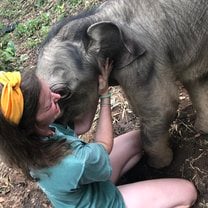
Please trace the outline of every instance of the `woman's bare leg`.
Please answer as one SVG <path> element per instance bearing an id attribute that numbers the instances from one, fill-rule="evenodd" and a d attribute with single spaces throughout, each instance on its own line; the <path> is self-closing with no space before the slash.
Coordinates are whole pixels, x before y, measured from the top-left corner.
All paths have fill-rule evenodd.
<path id="1" fill-rule="evenodd" d="M 110 154 L 110 158 L 112 169 L 112 174 L 111 179 L 115 184 L 119 178 L 126 172 L 134 166 L 141 158 L 143 154 L 142 148 L 142 144 L 139 131 L 135 130 L 136 131 L 131 131 L 127 133 L 121 135 L 115 138 L 114 139 L 114 145 L 111 153 Z"/>
<path id="2" fill-rule="evenodd" d="M 193 184 L 187 180 L 182 179 L 178 179 L 172 178 L 174 179 L 158 179 L 139 182 L 118 186 L 119 189 L 123 197 L 126 204 L 127 208 L 187 208 L 192 206 L 196 200 L 197 196 L 197 192 Z"/>
<path id="3" fill-rule="evenodd" d="M 197 196 L 197 192 L 193 184 L 187 180 L 181 179 L 174 179 L 158 179 L 139 182 L 123 185 L 118 187 L 123 197 L 126 204 L 127 208 L 187 208 L 192 206 L 196 200 Z M 135 165 L 141 158 L 143 154 L 142 145 L 141 139 L 139 131 L 132 131 L 125 134 L 119 136 L 114 139 L 114 144 L 113 149 L 110 155 L 110 159 L 112 167 L 112 175 L 111 179 L 115 184 L 120 177 L 127 171 Z"/>

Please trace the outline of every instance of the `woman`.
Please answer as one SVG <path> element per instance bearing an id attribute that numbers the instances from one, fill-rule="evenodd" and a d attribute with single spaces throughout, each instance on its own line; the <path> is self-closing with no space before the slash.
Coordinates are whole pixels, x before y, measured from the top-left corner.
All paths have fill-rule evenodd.
<path id="1" fill-rule="evenodd" d="M 104 65 L 105 66 L 101 66 L 101 74 L 98 79 L 99 85 L 98 91 L 100 95 L 100 108 L 99 119 L 95 136 L 95 142 L 91 143 L 86 143 L 78 138 L 75 134 L 73 130 L 68 127 L 53 122 L 60 116 L 60 109 L 58 103 L 60 95 L 52 92 L 44 80 L 39 79 L 31 72 L 22 75 L 18 72 L 13 72 L 9 73 L 1 72 L 0 77 L 1 110 L 0 115 L 0 146 L 1 154 L 9 165 L 20 168 L 28 177 L 36 180 L 51 202 L 54 207 L 59 208 L 72 207 L 85 208 L 89 207 L 94 208 L 104 207 L 109 208 L 120 208 L 124 207 L 133 208 L 180 208 L 191 207 L 194 203 L 197 197 L 196 189 L 192 183 L 186 180 L 180 179 L 161 179 L 138 182 L 119 186 L 114 185 L 122 175 L 136 164 L 142 156 L 142 148 L 140 135 L 139 131 L 132 131 L 117 137 L 113 139 L 113 132 L 111 116 L 110 99 L 110 95 L 108 89 L 108 79 L 111 69 L 111 64 L 108 59 Z"/>

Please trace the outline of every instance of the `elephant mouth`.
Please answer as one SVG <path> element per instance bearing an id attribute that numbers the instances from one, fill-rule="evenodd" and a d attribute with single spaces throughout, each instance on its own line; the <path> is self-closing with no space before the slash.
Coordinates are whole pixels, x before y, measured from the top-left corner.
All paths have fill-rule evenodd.
<path id="1" fill-rule="evenodd" d="M 57 84 L 53 84 L 50 88 L 52 92 L 56 93 L 61 95 L 61 99 L 59 101 L 60 104 L 64 104 L 68 102 L 67 101 L 71 98 L 72 94 L 72 91 L 71 90 L 66 83 L 55 83 Z"/>

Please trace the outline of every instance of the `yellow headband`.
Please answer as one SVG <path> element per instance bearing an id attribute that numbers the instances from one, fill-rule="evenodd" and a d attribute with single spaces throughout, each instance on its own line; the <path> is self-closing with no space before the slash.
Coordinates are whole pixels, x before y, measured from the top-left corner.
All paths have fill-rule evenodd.
<path id="1" fill-rule="evenodd" d="M 0 82 L 3 86 L 2 92 L 0 100 L 0 107 L 2 112 L 6 119 L 16 124 L 19 124 L 21 118 L 23 113 L 23 108 L 24 102 L 22 93 L 20 87 L 21 80 L 21 76 L 20 72 L 16 71 L 12 72 L 8 72 L 0 71 Z"/>

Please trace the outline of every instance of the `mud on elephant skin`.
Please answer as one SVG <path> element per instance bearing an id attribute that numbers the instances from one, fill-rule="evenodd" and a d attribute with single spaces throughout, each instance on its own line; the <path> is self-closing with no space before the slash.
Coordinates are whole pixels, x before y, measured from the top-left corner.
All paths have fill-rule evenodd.
<path id="1" fill-rule="evenodd" d="M 201 131 L 208 132 L 208 75 L 208 0 L 194 0 L 190 1 L 184 0 L 130 0 L 108 0 L 99 6 L 76 16 L 70 16 L 54 25 L 45 41 L 41 45 L 38 59 L 37 74 L 47 80 L 53 90 L 60 93 L 63 98 L 60 102 L 63 113 L 59 121 L 63 123 L 69 123 L 74 121 L 75 129 L 78 133 L 82 133 L 90 127 L 95 111 L 98 99 L 97 86 L 97 77 L 99 73 L 98 61 L 104 61 L 108 56 L 114 63 L 110 81 L 111 86 L 117 84 L 122 87 L 135 112 L 141 119 L 144 148 L 149 158 L 149 164 L 154 167 L 161 168 L 170 164 L 173 156 L 169 143 L 168 134 L 169 125 L 174 119 L 178 103 L 178 90 L 176 80 L 180 81 L 186 87 L 197 113 L 196 126 Z"/>

